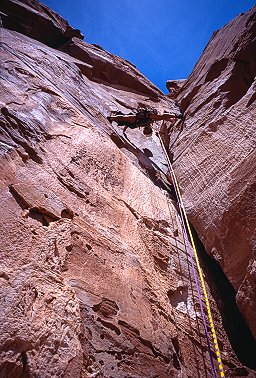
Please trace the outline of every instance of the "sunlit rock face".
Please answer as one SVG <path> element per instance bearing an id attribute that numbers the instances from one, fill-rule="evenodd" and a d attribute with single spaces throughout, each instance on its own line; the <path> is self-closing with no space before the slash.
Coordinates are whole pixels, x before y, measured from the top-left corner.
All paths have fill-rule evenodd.
<path id="1" fill-rule="evenodd" d="M 193 71 L 180 90 L 176 98 L 186 115 L 186 120 L 182 131 L 176 140 L 177 132 L 172 133 L 170 139 L 176 141 L 171 149 L 174 156 L 175 166 L 190 219 L 197 231 L 209 255 L 218 261 L 235 290 L 237 303 L 252 332 L 256 337 L 256 277 L 255 273 L 256 233 L 255 221 L 256 217 L 255 189 L 256 161 L 255 151 L 256 143 L 256 84 L 255 80 L 256 66 L 256 6 L 249 11 L 239 16 L 213 35 Z"/>
<path id="2" fill-rule="evenodd" d="M 81 42 L 72 35 L 60 47 L 35 37 L 15 27 L 17 17 L 15 12 L 15 17 L 9 14 L 13 30 L 2 29 L 1 116 L 0 154 L 1 162 L 1 251 L 0 274 L 1 305 L 0 338 L 0 377 L 107 377 L 123 378 L 174 377 L 210 377 L 210 364 L 189 254 L 186 248 L 176 203 L 171 194 L 171 186 L 163 175 L 167 170 L 166 161 L 156 134 L 151 138 L 145 138 L 140 130 L 128 130 L 126 138 L 116 125 L 111 126 L 105 117 L 115 110 L 128 113 L 141 104 L 153 106 L 161 113 L 164 109 L 179 115 L 178 105 L 152 84 L 131 64 L 106 52 L 102 48 Z M 225 369 L 229 377 L 253 376 L 253 372 L 239 362 L 230 345 L 215 298 L 209 296 Z M 33 1 L 8 1 L 5 5 L 19 4 L 18 15 L 30 7 L 42 23 L 46 11 L 59 20 L 55 13 Z M 112 79 L 113 72 L 118 72 L 118 77 Z M 75 52 L 69 48 L 73 45 L 77 46 Z"/>

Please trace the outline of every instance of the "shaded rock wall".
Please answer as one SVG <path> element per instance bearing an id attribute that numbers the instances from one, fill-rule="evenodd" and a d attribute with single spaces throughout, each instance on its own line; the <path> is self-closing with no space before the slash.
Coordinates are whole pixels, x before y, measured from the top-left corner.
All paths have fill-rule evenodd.
<path id="1" fill-rule="evenodd" d="M 236 292 L 237 303 L 252 332 L 256 336 L 256 321 L 255 242 L 256 238 L 255 229 L 255 181 L 256 163 L 255 154 L 256 140 L 255 83 L 256 65 L 256 10 L 254 6 L 250 11 L 239 16 L 213 35 L 193 71 L 179 91 L 176 97 L 186 115 L 186 121 L 183 130 L 174 131 L 171 136 L 171 149 L 174 156 L 175 166 L 190 219 L 197 231 L 207 251 L 221 266 Z"/>
<path id="2" fill-rule="evenodd" d="M 2 33 L 1 116 L 0 153 L 1 165 L 0 195 L 2 213 L 1 226 L 2 240 L 0 274 L 1 305 L 0 338 L 0 377 L 200 377 L 210 377 L 209 359 L 195 285 L 191 279 L 192 271 L 175 202 L 170 198 L 170 185 L 164 175 L 168 170 L 156 135 L 149 139 L 144 138 L 140 130 L 130 130 L 125 138 L 115 126 L 111 127 L 105 117 L 113 110 L 128 112 L 141 104 L 153 105 L 160 112 L 167 110 L 179 113 L 177 105 L 157 89 L 129 63 L 98 48 L 73 39 L 59 51 L 16 31 L 3 29 Z M 239 362 L 231 347 L 214 298 L 210 298 L 225 369 L 229 377 L 254 376 L 251 372 Z M 109 75 L 107 80 L 100 76 L 101 61 Z M 111 84 L 111 72 L 119 72 L 119 81 Z M 24 7 L 42 7 L 36 2 L 23 1 Z M 79 48 L 74 54 L 66 47 L 75 43 Z M 124 81 L 127 75 L 133 79 Z M 95 59 L 95 50 L 100 57 Z"/>
<path id="3" fill-rule="evenodd" d="M 2 20 L 3 27 L 17 31 L 39 41 L 40 41 L 51 47 L 58 47 L 71 38 L 76 37 L 82 39 L 84 38 L 80 31 L 71 27 L 66 20 L 65 20 L 59 15 L 43 4 L 33 0 L 28 0 L 24 1 L 20 0 L 2 0 L 0 8 L 0 16 Z"/>
<path id="4" fill-rule="evenodd" d="M 108 84 L 118 89 L 122 88 L 124 90 L 133 90 L 139 93 L 142 93 L 156 99 L 161 95 L 161 91 L 156 87 L 137 70 L 137 68 L 122 58 L 113 55 L 97 45 L 92 45 L 80 40 L 77 38 L 73 38 L 59 48 L 62 51 L 92 66 L 92 72 L 89 74 L 91 79 L 98 82 Z"/>

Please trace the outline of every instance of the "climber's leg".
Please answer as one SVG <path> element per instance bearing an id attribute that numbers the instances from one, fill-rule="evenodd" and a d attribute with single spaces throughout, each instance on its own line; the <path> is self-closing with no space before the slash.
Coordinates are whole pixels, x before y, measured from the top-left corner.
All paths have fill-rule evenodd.
<path id="1" fill-rule="evenodd" d="M 136 116 L 132 114 L 126 115 L 121 115 L 117 114 L 119 115 L 113 115 L 106 118 L 111 122 L 115 121 L 119 126 L 123 126 L 124 123 L 127 124 L 133 123 L 133 125 L 136 121 Z"/>

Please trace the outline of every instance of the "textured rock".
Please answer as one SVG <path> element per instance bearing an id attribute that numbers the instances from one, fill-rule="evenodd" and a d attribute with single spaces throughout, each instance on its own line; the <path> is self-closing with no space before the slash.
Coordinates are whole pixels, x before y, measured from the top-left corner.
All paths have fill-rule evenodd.
<path id="1" fill-rule="evenodd" d="M 188 78 L 176 97 L 186 115 L 185 126 L 180 134 L 174 133 L 170 137 L 177 172 L 189 216 L 209 254 L 218 261 L 237 293 L 237 303 L 252 332 L 256 337 L 256 295 L 255 262 L 256 245 L 255 222 L 256 215 L 255 190 L 256 161 L 255 156 L 256 138 L 255 83 L 256 63 L 256 10 L 254 6 L 249 12 L 239 16 L 213 35 L 189 78 Z"/>
<path id="2" fill-rule="evenodd" d="M 166 87 L 170 93 L 169 96 L 169 97 L 173 99 L 177 97 L 178 93 L 178 92 L 182 87 L 185 83 L 186 80 L 185 79 L 181 79 L 179 80 L 168 80 L 166 83 Z"/>
<path id="3" fill-rule="evenodd" d="M 127 61 L 106 51 L 98 45 L 92 45 L 73 37 L 72 39 L 58 49 L 90 65 L 93 67 L 92 75 L 92 79 L 102 83 L 110 84 L 116 88 L 125 90 L 125 88 L 150 96 L 156 99 L 162 95 L 161 91 L 148 80 L 131 64 L 127 64 Z"/>
<path id="4" fill-rule="evenodd" d="M 195 285 L 191 279 L 192 271 L 175 202 L 170 197 L 170 185 L 165 177 L 166 163 L 156 135 L 149 139 L 143 137 L 140 130 L 129 130 L 126 139 L 115 126 L 111 127 L 106 118 L 112 109 L 127 112 L 141 104 L 154 105 L 160 112 L 167 110 L 179 113 L 177 105 L 152 85 L 129 63 L 94 46 L 72 40 L 84 52 L 82 56 L 53 49 L 22 34 L 4 29 L 2 33 L 3 42 L 1 87 L 0 182 L 1 227 L 0 310 L 0 377 L 107 377 L 123 378 L 176 377 L 210 377 L 209 359 Z M 241 365 L 232 349 L 214 298 L 209 296 L 226 372 L 229 377 L 253 376 L 254 372 Z M 107 57 L 106 69 L 109 73 L 119 71 L 119 81 L 111 84 L 111 74 L 106 81 L 97 73 Z M 134 78 L 125 84 L 120 80 L 127 75 Z M 94 57 L 95 51 L 102 51 L 100 59 Z"/>
<path id="5" fill-rule="evenodd" d="M 3 27 L 17 31 L 39 41 L 40 41 L 52 47 L 57 47 L 73 37 L 83 39 L 83 36 L 80 31 L 71 27 L 66 20 L 65 20 L 59 15 L 43 4 L 33 0 L 28 0 L 24 1 L 20 0 L 1 0 L 0 12 L 0 16 L 2 20 Z"/>

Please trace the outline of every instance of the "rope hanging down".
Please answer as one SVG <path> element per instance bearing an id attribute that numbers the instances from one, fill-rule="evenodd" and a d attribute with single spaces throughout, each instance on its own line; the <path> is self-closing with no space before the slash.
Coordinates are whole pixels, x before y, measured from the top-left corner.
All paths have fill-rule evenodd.
<path id="1" fill-rule="evenodd" d="M 181 215 L 185 235 L 187 234 L 186 229 L 187 228 L 195 258 L 198 272 L 200 279 L 207 311 L 209 321 L 217 359 L 219 369 L 220 377 L 225 377 L 224 371 L 222 363 L 216 334 L 209 302 L 208 295 L 206 289 L 205 282 L 201 268 L 196 247 L 194 241 L 191 229 L 183 202 L 178 183 L 174 170 L 161 137 L 160 133 L 157 133 L 163 150 L 166 157 L 173 181 L 174 186 L 177 197 Z M 211 365 L 214 378 L 216 378 L 215 368 L 214 366 L 210 348 L 210 342 L 208 334 L 206 322 L 202 303 L 201 296 L 196 273 L 194 267 L 193 258 L 191 254 L 192 260 L 192 266 L 198 293 L 200 308 L 202 313 L 202 317 L 206 335 L 208 348 L 210 357 Z M 189 246 L 188 249 L 191 253 Z"/>

